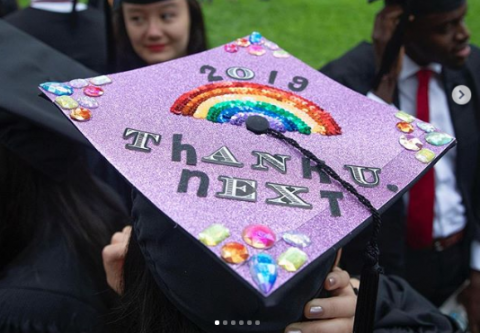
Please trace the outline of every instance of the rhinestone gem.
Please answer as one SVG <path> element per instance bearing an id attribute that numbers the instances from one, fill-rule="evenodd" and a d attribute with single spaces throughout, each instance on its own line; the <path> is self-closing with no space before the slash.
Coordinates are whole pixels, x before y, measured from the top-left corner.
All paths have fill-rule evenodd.
<path id="1" fill-rule="evenodd" d="M 249 42 L 252 44 L 261 44 L 263 40 L 263 39 L 262 35 L 258 32 L 252 32 L 252 33 L 249 37 Z"/>
<path id="2" fill-rule="evenodd" d="M 436 154 L 432 151 L 428 149 L 424 148 L 423 148 L 415 154 L 415 158 L 421 162 L 427 164 L 429 163 L 435 158 Z"/>
<path id="3" fill-rule="evenodd" d="M 290 54 L 284 50 L 277 50 L 273 52 L 273 56 L 277 58 L 286 58 L 290 57 Z"/>
<path id="4" fill-rule="evenodd" d="M 307 261 L 307 257 L 306 253 L 301 250 L 297 248 L 292 247 L 287 250 L 278 257 L 278 265 L 288 271 L 291 272 L 297 271 Z"/>
<path id="5" fill-rule="evenodd" d="M 260 45 L 254 44 L 256 45 L 250 45 L 247 49 L 249 54 L 251 54 L 257 56 L 261 56 L 265 54 L 266 52 L 266 50 Z"/>
<path id="6" fill-rule="evenodd" d="M 273 246 L 276 240 L 276 237 L 274 233 L 269 227 L 262 225 L 252 225 L 245 228 L 242 234 L 244 241 L 249 245 L 255 248 L 262 249 L 267 249 Z"/>
<path id="7" fill-rule="evenodd" d="M 436 146 L 440 146 L 448 144 L 452 142 L 453 141 L 453 137 L 445 133 L 437 132 L 431 132 L 433 133 L 428 133 L 425 137 L 426 141 L 430 144 Z"/>
<path id="8" fill-rule="evenodd" d="M 71 111 L 70 117 L 75 120 L 80 121 L 86 121 L 90 120 L 91 116 L 91 111 L 87 109 L 82 107 L 79 107 Z"/>
<path id="9" fill-rule="evenodd" d="M 417 122 L 417 127 L 418 127 L 423 131 L 427 133 L 433 132 L 435 131 L 435 127 L 432 124 L 424 122 Z"/>
<path id="10" fill-rule="evenodd" d="M 225 51 L 230 53 L 234 53 L 238 52 L 239 48 L 237 44 L 231 43 L 232 44 L 228 44 L 224 45 L 224 49 Z"/>
<path id="11" fill-rule="evenodd" d="M 103 89 L 99 87 L 95 86 L 88 86 L 84 88 L 84 94 L 91 97 L 99 97 L 103 95 L 104 93 Z"/>
<path id="12" fill-rule="evenodd" d="M 400 144 L 406 149 L 408 150 L 417 151 L 424 147 L 423 146 L 422 142 L 417 138 L 412 135 L 402 135 L 399 140 Z"/>
<path id="13" fill-rule="evenodd" d="M 403 121 L 402 122 L 398 122 L 396 125 L 397 129 L 401 131 L 402 132 L 407 133 L 411 133 L 415 130 L 414 129 L 413 125 L 407 122 Z"/>
<path id="14" fill-rule="evenodd" d="M 246 38 L 240 38 L 236 40 L 236 44 L 241 47 L 246 47 L 250 46 L 250 43 L 248 39 Z"/>
<path id="15" fill-rule="evenodd" d="M 97 100 L 91 97 L 85 96 L 79 96 L 81 97 L 77 98 L 77 101 L 81 106 L 92 109 L 98 108 L 99 104 L 98 104 Z"/>
<path id="16" fill-rule="evenodd" d="M 200 241 L 204 244 L 208 246 L 215 246 L 217 245 L 230 236 L 230 232 L 227 228 L 222 225 L 218 224 L 213 224 L 201 232 L 198 237 Z"/>
<path id="17" fill-rule="evenodd" d="M 67 96 L 72 95 L 74 91 L 73 88 L 66 84 L 58 82 L 48 82 L 40 84 L 40 87 L 50 93 L 52 93 L 58 96 Z"/>
<path id="18" fill-rule="evenodd" d="M 311 243 L 311 239 L 306 235 L 300 232 L 296 231 L 288 231 L 283 234 L 282 237 L 285 242 L 290 245 L 302 248 L 308 247 Z"/>
<path id="19" fill-rule="evenodd" d="M 109 77 L 105 75 L 101 75 L 90 79 L 90 82 L 93 84 L 97 86 L 104 85 L 112 83 L 112 81 Z"/>
<path id="20" fill-rule="evenodd" d="M 266 294 L 272 289 L 276 280 L 277 276 L 277 266 L 273 258 L 268 254 L 264 253 L 260 253 L 251 257 L 249 261 L 250 272 L 252 277 L 254 281 L 262 292 Z"/>
<path id="21" fill-rule="evenodd" d="M 278 50 L 281 48 L 278 45 L 270 41 L 267 41 L 264 43 L 265 47 L 266 47 L 271 50 L 276 51 L 274 50 Z"/>
<path id="22" fill-rule="evenodd" d="M 226 262 L 234 264 L 238 264 L 243 262 L 248 259 L 249 255 L 247 247 L 240 243 L 236 242 L 229 242 L 222 247 L 221 252 L 221 256 Z"/>
<path id="23" fill-rule="evenodd" d="M 76 100 L 69 96 L 60 96 L 56 98 L 55 101 L 62 109 L 74 109 L 78 107 L 78 104 Z"/>
<path id="24" fill-rule="evenodd" d="M 398 111 L 395 115 L 395 117 L 405 122 L 409 123 L 413 122 L 415 118 L 409 114 L 403 111 Z"/>
<path id="25" fill-rule="evenodd" d="M 74 87 L 72 88 L 80 89 L 86 87 L 88 85 L 88 81 L 84 79 L 74 79 L 69 82 L 70 86 Z"/>

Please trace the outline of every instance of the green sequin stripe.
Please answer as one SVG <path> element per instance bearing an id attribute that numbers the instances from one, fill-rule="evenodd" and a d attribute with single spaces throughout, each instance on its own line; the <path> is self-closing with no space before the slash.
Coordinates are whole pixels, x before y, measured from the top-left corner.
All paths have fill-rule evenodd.
<path id="1" fill-rule="evenodd" d="M 235 107 L 244 108 L 261 109 L 279 115 L 283 118 L 287 119 L 296 126 L 299 132 L 303 134 L 311 134 L 311 127 L 298 117 L 290 112 L 280 107 L 273 105 L 269 103 L 258 101 L 257 102 L 238 100 L 232 100 L 230 101 L 222 102 L 215 105 L 210 108 L 207 115 L 206 119 L 213 122 L 218 122 L 217 120 L 220 114 L 224 111 Z"/>

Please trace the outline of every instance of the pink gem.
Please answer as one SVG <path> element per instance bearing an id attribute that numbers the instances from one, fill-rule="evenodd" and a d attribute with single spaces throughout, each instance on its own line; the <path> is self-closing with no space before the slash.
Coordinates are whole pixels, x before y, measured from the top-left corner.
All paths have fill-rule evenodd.
<path id="1" fill-rule="evenodd" d="M 261 56 L 265 54 L 266 52 L 266 51 L 262 46 L 257 44 L 252 44 L 254 45 L 251 45 L 247 48 L 249 53 L 256 56 Z"/>
<path id="2" fill-rule="evenodd" d="M 99 97 L 103 95 L 104 94 L 104 90 L 102 88 L 95 86 L 88 86 L 84 88 L 84 94 L 91 97 Z"/>
<path id="3" fill-rule="evenodd" d="M 230 44 L 226 44 L 224 47 L 225 51 L 230 53 L 234 53 L 238 51 L 238 45 L 232 43 Z"/>
<path id="4" fill-rule="evenodd" d="M 274 233 L 269 227 L 262 225 L 252 225 L 245 228 L 242 234 L 243 240 L 249 245 L 255 248 L 262 249 L 267 249 L 273 246 L 276 240 L 276 237 Z"/>

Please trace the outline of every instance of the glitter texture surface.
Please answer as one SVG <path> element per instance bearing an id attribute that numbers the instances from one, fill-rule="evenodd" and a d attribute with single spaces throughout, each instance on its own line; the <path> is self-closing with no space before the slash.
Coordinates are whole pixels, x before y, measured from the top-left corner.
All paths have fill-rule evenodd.
<path id="1" fill-rule="evenodd" d="M 287 231 L 297 231 L 310 236 L 311 245 L 303 250 L 309 259 L 297 272 L 278 271 L 277 281 L 265 297 L 279 288 L 333 246 L 342 246 L 341 240 L 347 237 L 370 216 L 367 210 L 335 182 L 324 184 L 319 182 L 318 174 L 313 171 L 311 179 L 305 178 L 302 172 L 302 157 L 296 150 L 274 138 L 249 132 L 244 125 L 234 126 L 228 123 L 216 123 L 171 113 L 170 108 L 180 96 L 197 88 L 215 82 L 241 82 L 229 77 L 225 72 L 232 67 L 244 67 L 254 72 L 256 76 L 247 82 L 265 85 L 292 92 L 328 111 L 341 128 L 341 136 L 307 135 L 296 132 L 287 132 L 287 136 L 297 140 L 304 148 L 309 149 L 370 200 L 376 208 L 380 208 L 398 195 L 427 168 L 431 167 L 445 151 L 454 145 L 454 141 L 444 146 L 428 146 L 437 156 L 431 164 L 423 164 L 416 160 L 414 152 L 406 150 L 399 143 L 399 132 L 395 125 L 399 120 L 395 117 L 396 109 L 370 100 L 336 83 L 294 57 L 276 58 L 271 51 L 260 57 L 251 56 L 244 49 L 236 53 L 229 53 L 221 46 L 206 52 L 133 71 L 109 75 L 113 83 L 103 86 L 105 93 L 90 122 L 73 122 L 87 138 L 130 182 L 168 216 L 195 237 L 213 223 L 223 223 L 230 231 L 228 242 L 243 243 L 242 232 L 246 226 L 254 224 L 267 224 L 278 236 Z M 228 200 L 217 196 L 224 189 L 220 176 L 254 180 L 256 184 L 256 198 L 252 201 Z M 311 205 L 311 209 L 287 207 L 279 203 L 267 205 L 266 200 L 280 197 L 269 183 L 308 188 L 308 192 L 298 193 L 300 198 Z M 149 144 L 152 150 L 148 153 L 124 148 L 134 140 L 122 138 L 126 128 L 161 134 L 161 143 L 157 145 Z M 192 182 L 185 194 L 177 192 L 183 169 L 203 172 L 209 177 L 210 183 L 206 197 L 197 197 L 197 182 Z M 345 165 L 381 168 L 379 185 L 375 187 L 361 187 L 355 183 Z M 194 146 L 197 156 L 196 165 L 187 165 L 184 152 L 180 162 L 172 161 L 173 134 L 181 134 L 181 143 Z M 286 172 L 283 173 L 265 161 L 266 169 L 260 170 L 251 167 L 258 163 L 253 151 L 289 156 Z M 204 162 L 202 158 L 209 156 L 226 146 L 241 166 L 224 165 Z M 331 216 L 328 199 L 321 198 L 320 191 L 343 191 L 344 199 L 339 202 L 341 217 Z M 251 257 L 263 251 L 276 258 L 291 246 L 282 241 L 267 250 L 249 249 Z M 248 265 L 227 265 L 256 289 L 259 290 L 250 273 Z M 220 264 L 226 265 L 220 257 L 224 241 L 216 246 L 208 247 L 218 258 Z M 418 139 L 425 144 L 425 132 L 418 131 Z M 84 94 L 78 88 L 71 97 L 76 98 Z M 57 96 L 44 91 L 52 101 Z M 386 186 L 399 188 L 396 193 Z M 67 116 L 70 112 L 59 110 Z"/>

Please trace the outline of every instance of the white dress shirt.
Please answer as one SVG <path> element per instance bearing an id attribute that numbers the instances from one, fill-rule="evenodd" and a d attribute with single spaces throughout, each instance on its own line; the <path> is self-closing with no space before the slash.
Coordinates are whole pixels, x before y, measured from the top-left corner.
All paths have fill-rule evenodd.
<path id="1" fill-rule="evenodd" d="M 440 238 L 447 237 L 463 229 L 466 224 L 465 209 L 455 176 L 456 168 L 455 159 L 457 154 L 455 146 L 441 158 L 434 166 L 435 178 L 435 199 L 433 233 L 433 238 Z M 442 65 L 433 63 L 427 67 L 433 72 L 429 84 L 429 122 L 441 131 L 455 136 L 449 110 L 447 96 L 441 77 Z M 400 109 L 416 117 L 416 102 L 418 83 L 416 73 L 422 68 L 405 55 L 398 81 Z M 472 245 L 472 254 L 471 267 L 476 270 L 480 270 L 480 242 L 474 241 Z M 369 91 L 367 97 L 382 103 L 386 103 Z M 405 200 L 408 206 L 408 194 Z"/>

